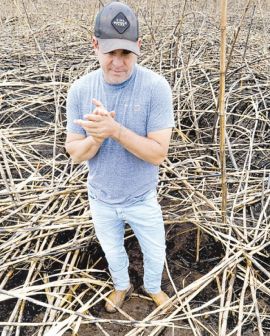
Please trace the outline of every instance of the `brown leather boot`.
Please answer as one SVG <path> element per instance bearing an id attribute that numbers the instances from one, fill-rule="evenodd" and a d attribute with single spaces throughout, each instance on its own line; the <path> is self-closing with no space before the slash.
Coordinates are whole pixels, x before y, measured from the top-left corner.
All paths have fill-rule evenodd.
<path id="1" fill-rule="evenodd" d="M 105 306 L 105 310 L 110 313 L 113 313 L 117 311 L 117 308 L 121 308 L 125 300 L 126 302 L 130 297 L 134 289 L 133 285 L 131 284 L 129 288 L 125 290 L 113 290 L 113 291 L 107 298 L 113 303 L 111 304 L 110 302 L 106 302 Z"/>
<path id="2" fill-rule="evenodd" d="M 162 290 L 159 292 L 155 294 L 149 292 L 143 287 L 142 286 L 143 291 L 147 296 L 151 297 L 154 302 L 157 306 L 159 306 L 163 304 L 169 300 L 169 296 L 163 291 Z"/>

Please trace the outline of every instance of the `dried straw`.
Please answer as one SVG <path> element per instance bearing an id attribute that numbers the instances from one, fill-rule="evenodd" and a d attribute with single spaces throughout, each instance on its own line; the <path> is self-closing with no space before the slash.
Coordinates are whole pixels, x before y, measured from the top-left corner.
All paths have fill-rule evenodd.
<path id="1" fill-rule="evenodd" d="M 94 311 L 112 290 L 112 283 L 106 269 L 99 269 L 98 264 L 101 258 L 96 256 L 97 243 L 88 206 L 86 184 L 87 168 L 85 164 L 74 165 L 64 151 L 65 131 L 65 103 L 67 89 L 76 78 L 98 67 L 96 59 L 90 47 L 91 29 L 95 15 L 100 5 L 99 1 L 55 2 L 49 0 L 44 2 L 24 0 L 3 4 L 0 15 L 1 32 L 0 39 L 1 78 L 0 85 L 0 180 L 0 309 L 11 309 L 1 320 L 2 336 L 22 335 L 24 331 L 36 336 L 49 335 L 79 334 L 85 325 L 96 325 L 100 334 L 110 335 L 110 324 L 123 326 L 127 335 L 160 335 L 165 328 L 177 335 L 187 328 L 195 335 L 242 335 L 248 327 L 260 336 L 269 333 L 270 310 L 269 305 L 270 200 L 269 129 L 269 62 L 268 47 L 269 3 L 261 0 L 228 2 L 227 41 L 227 64 L 224 100 L 219 98 L 220 1 L 129 1 L 139 14 L 144 45 L 138 62 L 166 76 L 172 88 L 176 123 L 168 156 L 160 168 L 159 196 L 167 229 L 190 222 L 197 230 L 197 250 L 194 260 L 200 261 L 201 236 L 211 236 L 224 247 L 225 254 L 215 267 L 190 284 L 179 286 L 168 262 L 166 269 L 174 294 L 171 298 L 169 307 L 156 308 L 142 320 L 138 320 L 122 307 L 117 318 L 96 317 Z M 222 156 L 219 147 L 220 142 L 224 144 L 227 189 L 226 222 L 222 221 L 224 196 L 220 181 Z M 223 117 L 226 130 L 222 137 L 217 114 L 219 102 L 224 102 Z M 42 310 L 37 320 L 24 320 L 29 306 Z M 203 303 L 198 298 L 210 287 L 215 288 Z M 128 230 L 126 240 L 133 236 Z"/>

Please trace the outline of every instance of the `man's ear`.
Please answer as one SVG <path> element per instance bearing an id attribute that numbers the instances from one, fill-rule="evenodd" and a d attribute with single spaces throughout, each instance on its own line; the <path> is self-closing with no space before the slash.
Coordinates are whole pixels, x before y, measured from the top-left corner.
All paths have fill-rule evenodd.
<path id="1" fill-rule="evenodd" d="M 92 41 L 92 45 L 95 52 L 97 54 L 99 48 L 98 43 L 98 41 L 96 37 L 94 36 L 93 35 Z"/>
<path id="2" fill-rule="evenodd" d="M 137 42 L 139 48 L 141 48 L 142 43 L 142 39 L 140 37 Z"/>

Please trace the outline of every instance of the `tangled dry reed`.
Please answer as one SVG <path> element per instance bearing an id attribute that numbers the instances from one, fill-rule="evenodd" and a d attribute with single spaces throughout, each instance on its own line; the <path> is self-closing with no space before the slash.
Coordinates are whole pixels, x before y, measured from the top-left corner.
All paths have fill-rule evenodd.
<path id="1" fill-rule="evenodd" d="M 12 307 L 7 318 L 1 320 L 2 336 L 21 335 L 27 330 L 31 330 L 31 335 L 62 335 L 68 330 L 77 335 L 82 324 L 96 324 L 101 334 L 110 335 L 103 327 L 110 323 L 130 326 L 127 335 L 158 335 L 166 328 L 176 335 L 184 328 L 192 330 L 194 335 L 244 335 L 244 327 L 248 324 L 261 336 L 270 331 L 269 210 L 270 193 L 269 82 L 269 4 L 261 0 L 229 2 L 225 107 L 227 115 L 226 143 L 227 173 L 227 224 L 222 224 L 221 213 L 218 94 L 219 88 L 219 7 L 217 1 L 129 1 L 139 12 L 144 43 L 140 63 L 166 76 L 173 90 L 176 126 L 167 159 L 160 167 L 159 198 L 162 204 L 166 226 L 189 222 L 198 228 L 198 244 L 201 231 L 212 236 L 224 246 L 225 256 L 213 269 L 194 282 L 180 289 L 175 287 L 173 276 L 169 274 L 175 292 L 169 308 L 159 307 L 139 322 L 122 309 L 122 320 L 96 318 L 90 309 L 105 298 L 112 286 L 108 275 L 100 277 L 90 254 L 86 268 L 77 267 L 86 249 L 95 240 L 85 185 L 87 170 L 85 165 L 74 165 L 64 151 L 65 131 L 65 102 L 67 89 L 76 78 L 98 66 L 89 43 L 93 19 L 99 5 L 98 1 L 58 2 L 37 0 L 4 2 L 1 15 L 0 62 L 0 123 L 0 176 L 1 180 L 0 199 L 1 222 L 0 235 L 0 301 L 2 307 Z M 30 304 L 43 308 L 41 321 L 24 322 L 24 314 Z M 217 295 L 200 304 L 195 299 L 210 283 L 217 287 Z M 23 282 L 12 285 L 12 280 L 22 274 Z M 228 320 L 232 315 L 236 323 L 232 326 L 228 326 Z M 235 282 L 241 283 L 241 290 L 236 292 Z M 217 318 L 209 323 L 209 316 Z"/>

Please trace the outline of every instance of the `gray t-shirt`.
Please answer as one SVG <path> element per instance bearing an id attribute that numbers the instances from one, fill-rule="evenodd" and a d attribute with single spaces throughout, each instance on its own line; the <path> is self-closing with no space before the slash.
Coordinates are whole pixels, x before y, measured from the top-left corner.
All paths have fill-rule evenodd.
<path id="1" fill-rule="evenodd" d="M 157 74 L 150 70 L 136 64 L 129 79 L 120 84 L 109 84 L 104 80 L 103 73 L 101 69 L 92 72 L 75 81 L 68 92 L 67 105 L 67 131 L 88 136 L 83 128 L 73 123 L 73 119 L 83 119 L 83 115 L 91 113 L 95 107 L 92 103 L 93 98 L 100 100 L 108 111 L 116 111 L 115 120 L 141 136 L 146 136 L 150 132 L 173 127 L 174 125 L 172 99 L 170 86 L 163 76 Z M 158 166 L 152 164 L 138 158 L 109 137 L 103 143 L 96 155 L 88 161 L 89 172 L 88 177 L 88 190 L 90 196 L 108 204 L 131 204 L 156 188 L 158 180 Z"/>

